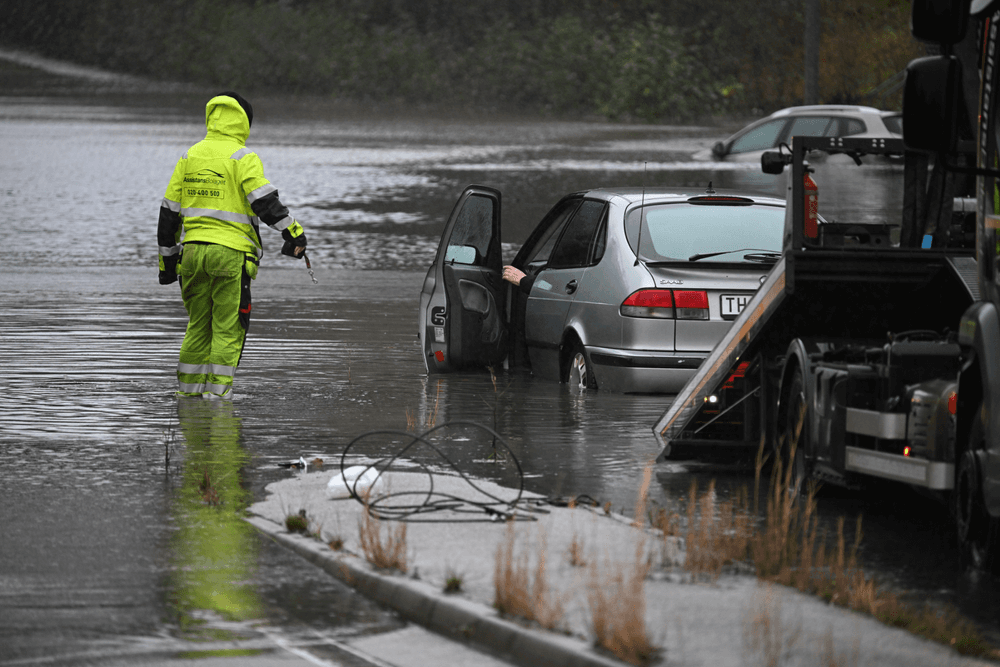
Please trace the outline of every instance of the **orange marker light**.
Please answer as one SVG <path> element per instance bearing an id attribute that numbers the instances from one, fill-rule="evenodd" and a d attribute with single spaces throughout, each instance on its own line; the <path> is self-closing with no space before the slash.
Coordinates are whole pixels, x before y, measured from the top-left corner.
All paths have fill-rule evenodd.
<path id="1" fill-rule="evenodd" d="M 911 450 L 909 446 L 905 446 L 903 451 L 903 455 L 909 458 Z"/>

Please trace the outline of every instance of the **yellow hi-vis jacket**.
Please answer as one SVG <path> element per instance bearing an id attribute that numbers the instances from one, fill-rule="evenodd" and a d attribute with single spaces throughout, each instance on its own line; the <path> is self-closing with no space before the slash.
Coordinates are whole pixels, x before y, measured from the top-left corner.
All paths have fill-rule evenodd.
<path id="1" fill-rule="evenodd" d="M 285 240 L 297 239 L 304 233 L 300 224 L 291 217 L 278 198 L 278 190 L 265 178 L 260 157 L 245 146 L 250 127 L 249 118 L 238 102 L 227 94 L 211 98 L 206 107 L 206 138 L 191 147 L 178 161 L 161 204 L 158 232 L 160 283 L 174 282 L 177 259 L 183 243 L 198 242 L 217 244 L 245 252 L 259 262 L 263 253 L 258 224 L 260 220 L 281 233 Z"/>

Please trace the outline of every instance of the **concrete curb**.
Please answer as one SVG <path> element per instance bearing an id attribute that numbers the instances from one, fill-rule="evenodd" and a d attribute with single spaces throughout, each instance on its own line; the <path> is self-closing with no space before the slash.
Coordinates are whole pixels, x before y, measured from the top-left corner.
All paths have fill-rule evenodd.
<path id="1" fill-rule="evenodd" d="M 461 597 L 445 595 L 442 591 L 420 580 L 378 573 L 361 558 L 346 552 L 334 552 L 314 538 L 287 532 L 284 527 L 259 515 L 245 518 L 255 528 L 329 573 L 367 597 L 396 611 L 409 620 L 455 640 L 472 643 L 504 659 L 526 667 L 620 667 L 625 663 L 599 654 L 582 639 L 531 628 L 503 619 L 490 607 Z"/>

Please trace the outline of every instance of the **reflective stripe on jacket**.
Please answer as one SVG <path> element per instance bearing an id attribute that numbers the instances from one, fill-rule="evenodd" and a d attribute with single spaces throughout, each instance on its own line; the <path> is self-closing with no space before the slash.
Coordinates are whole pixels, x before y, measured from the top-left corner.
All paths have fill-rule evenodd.
<path id="1" fill-rule="evenodd" d="M 179 253 L 181 242 L 204 242 L 222 245 L 261 257 L 263 253 L 258 227 L 260 219 L 278 231 L 287 229 L 294 238 L 303 233 L 301 225 L 291 218 L 279 199 L 277 189 L 265 178 L 261 159 L 244 145 L 250 128 L 246 113 L 235 99 L 224 94 L 211 99 L 206 106 L 206 137 L 188 150 L 177 163 L 161 204 L 158 237 L 161 271 L 164 267 L 164 258 L 173 258 Z M 175 259 L 166 263 L 173 266 Z"/>

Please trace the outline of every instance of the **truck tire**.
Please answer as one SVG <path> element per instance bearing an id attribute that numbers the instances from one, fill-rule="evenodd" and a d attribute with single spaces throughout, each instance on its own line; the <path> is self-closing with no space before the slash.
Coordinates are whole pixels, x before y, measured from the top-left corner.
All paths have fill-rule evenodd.
<path id="1" fill-rule="evenodd" d="M 805 379 L 801 367 L 796 366 L 786 390 L 782 391 L 782 397 L 778 433 L 780 449 L 777 453 L 781 458 L 782 470 L 788 481 L 788 493 L 797 497 L 806 490 L 806 484 L 811 476 L 811 461 L 812 453 L 808 438 L 808 423 L 807 400 L 805 392 Z"/>
<path id="2" fill-rule="evenodd" d="M 996 572 L 1000 563 L 998 552 L 1000 527 L 997 520 L 988 515 L 982 493 L 982 470 L 980 455 L 984 445 L 984 434 L 980 406 L 972 423 L 967 449 L 957 463 L 954 494 L 954 516 L 961 559 L 963 568 Z"/>

